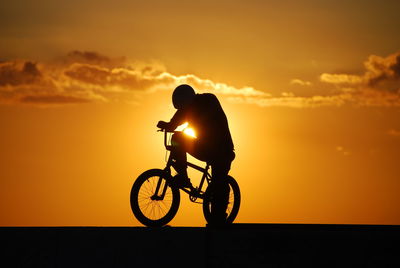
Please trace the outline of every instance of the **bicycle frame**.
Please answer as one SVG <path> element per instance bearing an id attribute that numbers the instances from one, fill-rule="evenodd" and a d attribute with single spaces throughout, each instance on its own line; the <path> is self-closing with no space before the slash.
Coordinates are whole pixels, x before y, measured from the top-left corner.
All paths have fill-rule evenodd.
<path id="1" fill-rule="evenodd" d="M 205 193 L 202 189 L 205 183 L 210 184 L 212 178 L 209 172 L 210 166 L 207 162 L 205 169 L 199 166 L 189 162 L 187 162 L 187 166 L 192 168 L 202 173 L 203 173 L 200 182 L 199 186 L 190 189 L 184 188 L 178 188 L 185 192 L 189 195 L 189 199 L 193 202 L 196 202 L 197 198 L 203 199 Z M 158 194 L 162 185 L 162 178 L 159 179 L 156 188 L 155 193 L 152 198 L 154 200 L 163 200 L 168 186 L 175 187 L 169 180 L 172 180 L 171 171 L 171 167 L 175 161 L 170 154 L 168 159 L 167 164 L 164 170 L 168 176 L 167 181 L 162 188 L 161 195 Z M 167 136 L 168 132 L 174 134 L 180 131 L 176 131 L 158 130 L 164 132 L 164 145 L 167 150 L 171 151 L 173 145 L 169 145 Z"/>

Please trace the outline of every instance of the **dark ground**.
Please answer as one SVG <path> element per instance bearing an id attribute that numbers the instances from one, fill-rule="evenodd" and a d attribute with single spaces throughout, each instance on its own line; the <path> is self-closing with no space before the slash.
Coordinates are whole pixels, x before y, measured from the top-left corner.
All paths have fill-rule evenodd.
<path id="1" fill-rule="evenodd" d="M 354 225 L 281 224 L 235 224 L 228 228 L 220 229 L 193 227 L 170 227 L 156 228 L 134 227 L 0 227 L 0 237 L 2 242 L 1 257 L 3 263 L 2 267 L 165 267 L 253 267 L 261 265 L 267 267 L 400 267 L 400 226 Z"/>

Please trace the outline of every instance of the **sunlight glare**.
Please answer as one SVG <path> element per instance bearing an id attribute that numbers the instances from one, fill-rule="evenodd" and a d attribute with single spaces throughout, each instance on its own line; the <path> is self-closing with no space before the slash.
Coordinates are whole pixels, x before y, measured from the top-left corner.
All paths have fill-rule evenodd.
<path id="1" fill-rule="evenodd" d="M 185 123 L 179 126 L 174 130 L 177 131 L 184 131 L 184 128 L 185 130 L 188 126 L 189 125 L 188 122 L 185 122 Z"/>
<path id="2" fill-rule="evenodd" d="M 191 137 L 196 138 L 195 131 L 191 128 L 185 128 L 183 132 L 187 135 Z"/>
<path id="3" fill-rule="evenodd" d="M 182 131 L 187 135 L 193 138 L 197 138 L 195 132 L 193 128 L 188 127 L 189 125 L 186 121 L 185 123 L 179 126 L 174 130 L 178 131 Z"/>

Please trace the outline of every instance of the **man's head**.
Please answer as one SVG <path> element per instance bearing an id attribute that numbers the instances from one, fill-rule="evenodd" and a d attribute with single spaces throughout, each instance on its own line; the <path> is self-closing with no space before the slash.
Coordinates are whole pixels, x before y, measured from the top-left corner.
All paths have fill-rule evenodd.
<path id="1" fill-rule="evenodd" d="M 190 86 L 186 84 L 182 84 L 175 88 L 172 97 L 173 104 L 176 109 L 180 109 L 191 103 L 196 94 L 193 88 Z"/>

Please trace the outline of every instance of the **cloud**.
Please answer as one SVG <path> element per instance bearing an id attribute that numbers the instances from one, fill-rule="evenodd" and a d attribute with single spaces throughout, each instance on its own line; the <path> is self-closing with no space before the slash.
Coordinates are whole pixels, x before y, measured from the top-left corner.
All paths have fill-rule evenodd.
<path id="1" fill-rule="evenodd" d="M 367 60 L 364 63 L 364 67 L 365 69 L 364 74 L 360 75 L 340 74 L 334 74 L 324 73 L 320 75 L 320 81 L 333 84 L 345 84 L 362 85 L 365 87 L 378 88 L 382 84 L 386 85 L 386 83 L 390 82 L 394 82 L 400 87 L 399 81 L 400 79 L 400 52 L 397 52 L 386 57 L 382 57 L 374 55 L 369 56 Z M 392 88 L 382 87 L 387 90 L 391 90 Z"/>
<path id="2" fill-rule="evenodd" d="M 362 82 L 362 78 L 361 77 L 356 75 L 342 74 L 334 74 L 324 73 L 320 75 L 320 80 L 323 82 L 334 84 L 351 84 L 349 85 L 359 84 Z"/>
<path id="3" fill-rule="evenodd" d="M 360 106 L 400 106 L 400 52 L 397 52 L 386 57 L 382 57 L 374 55 L 369 56 L 367 60 L 364 63 L 364 73 L 360 75 L 344 74 L 334 74 L 324 73 L 320 75 L 320 81 L 330 84 L 332 84 L 339 88 L 341 92 L 351 92 L 353 103 Z"/>
<path id="4" fill-rule="evenodd" d="M 400 107 L 400 51 L 385 57 L 371 55 L 364 63 L 365 68 L 364 73 L 360 75 L 348 74 L 344 73 L 338 74 L 322 73 L 319 77 L 320 81 L 334 86 L 332 90 L 324 94 L 309 96 L 297 96 L 291 92 L 284 92 L 279 96 L 250 96 L 246 97 L 242 96 L 230 97 L 230 100 L 237 103 L 244 103 L 255 104 L 262 107 L 281 107 L 304 108 L 311 108 L 328 106 L 337 107 L 347 105 L 369 107 Z M 302 79 L 292 79 L 290 85 L 313 86 L 311 82 L 300 80 Z"/>
<path id="5" fill-rule="evenodd" d="M 331 92 L 312 96 L 297 96 L 292 92 L 283 91 L 280 95 L 274 96 L 266 92 L 247 86 L 239 88 L 225 83 L 202 78 L 192 74 L 181 75 L 177 76 L 167 71 L 163 65 L 157 62 L 138 62 L 130 61 L 123 57 L 115 58 L 108 57 L 96 52 L 73 51 L 51 62 L 35 62 L 27 60 L 13 60 L 0 63 L 0 103 L 7 104 L 54 105 L 74 104 L 96 102 L 112 102 L 117 101 L 130 102 L 139 94 L 149 94 L 163 90 L 171 90 L 178 85 L 184 83 L 192 85 L 198 92 L 211 92 L 223 97 L 234 103 L 242 103 L 266 107 L 276 107 L 309 108 L 327 106 L 334 106 L 338 107 L 348 104 L 359 106 L 400 106 L 400 88 L 399 84 L 400 74 L 400 53 L 396 53 L 385 58 L 371 55 L 365 63 L 365 72 L 361 75 L 324 73 L 320 75 L 320 81 L 334 86 L 335 90 Z M 314 83 L 298 79 L 292 79 L 290 84 L 315 88 Z"/>
<path id="6" fill-rule="evenodd" d="M 104 89 L 106 90 L 112 88 L 123 90 L 145 90 L 150 88 L 157 84 L 169 84 L 174 82 L 173 79 L 167 76 L 156 75 L 156 76 L 146 74 L 138 70 L 123 68 L 106 68 L 94 65 L 75 63 L 64 71 L 65 76 L 74 81 L 90 86 L 98 87 L 99 90 Z"/>
<path id="7" fill-rule="evenodd" d="M 92 65 L 112 68 L 124 66 L 126 63 L 126 57 L 111 58 L 96 52 L 90 51 L 82 51 L 74 50 L 61 57 L 57 59 L 58 62 L 68 65 L 75 63 L 89 64 Z"/>
<path id="8" fill-rule="evenodd" d="M 41 79 L 41 73 L 38 69 L 36 63 L 31 62 L 27 61 L 25 62 L 6 62 L 0 63 L 0 86 L 15 86 L 23 84 L 31 84 L 36 82 Z"/>
<path id="9" fill-rule="evenodd" d="M 375 86 L 382 82 L 393 81 L 399 81 L 400 77 L 400 51 L 385 58 L 375 55 L 371 55 L 368 59 L 364 64 L 366 71 L 364 75 L 365 82 L 370 86 Z"/>
<path id="10" fill-rule="evenodd" d="M 42 105 L 87 103 L 94 102 L 124 101 L 127 96 L 145 92 L 154 92 L 160 90 L 170 90 L 182 83 L 190 84 L 198 91 L 210 91 L 218 94 L 230 96 L 259 97 L 268 97 L 268 94 L 250 87 L 237 88 L 224 83 L 215 82 L 208 79 L 203 79 L 191 74 L 177 76 L 167 72 L 161 64 L 154 62 L 149 63 L 137 62 L 130 62 L 123 58 L 112 58 L 93 52 L 73 51 L 51 62 L 34 63 L 34 62 L 17 60 L 0 63 L 0 102 L 12 104 L 21 103 L 38 104 Z"/>
<path id="11" fill-rule="evenodd" d="M 102 98 L 90 91 L 77 88 L 70 87 L 68 82 L 62 74 L 62 71 L 46 65 L 28 61 L 15 60 L 1 63 L 0 66 L 0 103 L 13 104 L 19 103 L 40 104 L 55 104 L 78 103 L 89 102 L 96 99 Z"/>
<path id="12" fill-rule="evenodd" d="M 265 97 L 270 96 L 268 93 L 254 89 L 253 87 L 236 88 L 227 84 L 223 83 L 214 82 L 210 80 L 206 79 L 202 79 L 194 75 L 190 74 L 188 75 L 178 76 L 168 75 L 178 84 L 186 83 L 191 85 L 198 90 L 202 91 L 211 92 L 218 94 L 233 96 L 256 97 Z"/>
<path id="13" fill-rule="evenodd" d="M 342 106 L 352 97 L 347 94 L 343 93 L 343 94 L 331 96 L 320 96 L 318 95 L 309 97 L 295 96 L 292 94 L 290 94 L 279 97 L 270 97 L 260 98 L 250 97 L 246 98 L 242 97 L 230 97 L 229 100 L 236 103 L 242 103 L 255 104 L 261 107 L 280 107 L 303 108 L 313 108 L 327 106 Z"/>
<path id="14" fill-rule="evenodd" d="M 88 99 L 81 98 L 77 97 L 60 95 L 48 95 L 38 96 L 28 95 L 21 98 L 20 101 L 24 103 L 53 103 L 57 104 L 70 103 L 83 103 L 88 102 Z"/>
<path id="15" fill-rule="evenodd" d="M 309 86 L 310 86 L 313 84 L 309 81 L 304 81 L 300 79 L 292 79 L 290 82 L 291 85 Z"/>

